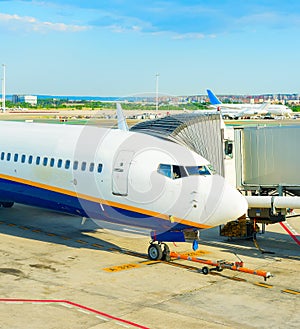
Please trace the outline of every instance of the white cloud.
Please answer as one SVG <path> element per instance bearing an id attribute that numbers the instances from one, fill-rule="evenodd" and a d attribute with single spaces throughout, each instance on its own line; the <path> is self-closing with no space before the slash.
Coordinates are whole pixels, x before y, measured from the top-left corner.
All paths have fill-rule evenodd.
<path id="1" fill-rule="evenodd" d="M 172 38 L 175 39 L 179 40 L 182 39 L 202 39 L 206 37 L 207 36 L 201 33 L 180 33 L 182 34 L 177 33 L 175 34 L 174 34 Z"/>
<path id="2" fill-rule="evenodd" d="M 91 27 L 88 26 L 76 25 L 43 21 L 40 21 L 33 17 L 27 16 L 20 16 L 15 14 L 13 15 L 8 14 L 0 13 L 0 25 L 3 25 L 7 28 L 11 30 L 24 30 L 28 32 L 32 31 L 37 32 L 44 33 L 52 31 L 65 32 L 78 32 L 87 30 Z"/>

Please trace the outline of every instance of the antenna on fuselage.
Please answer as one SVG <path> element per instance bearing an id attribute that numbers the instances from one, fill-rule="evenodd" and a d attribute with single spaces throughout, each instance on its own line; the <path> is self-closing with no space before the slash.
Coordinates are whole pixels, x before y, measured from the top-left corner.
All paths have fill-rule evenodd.
<path id="1" fill-rule="evenodd" d="M 127 124 L 126 119 L 124 115 L 123 110 L 120 103 L 118 103 L 116 104 L 117 110 L 117 115 L 118 125 L 118 129 L 125 131 L 129 131 L 128 125 Z"/>

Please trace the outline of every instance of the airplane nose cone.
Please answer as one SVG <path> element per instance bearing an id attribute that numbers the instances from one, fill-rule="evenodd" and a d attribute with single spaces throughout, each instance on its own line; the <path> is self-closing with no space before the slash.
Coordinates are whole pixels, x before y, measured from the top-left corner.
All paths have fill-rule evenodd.
<path id="1" fill-rule="evenodd" d="M 210 192 L 207 200 L 208 202 L 209 210 L 206 214 L 208 215 L 207 219 L 206 224 L 213 226 L 216 226 L 238 218 L 247 213 L 248 205 L 246 198 L 235 188 L 230 185 L 226 181 L 223 177 L 216 175 L 212 175 L 212 181 L 211 192 Z"/>

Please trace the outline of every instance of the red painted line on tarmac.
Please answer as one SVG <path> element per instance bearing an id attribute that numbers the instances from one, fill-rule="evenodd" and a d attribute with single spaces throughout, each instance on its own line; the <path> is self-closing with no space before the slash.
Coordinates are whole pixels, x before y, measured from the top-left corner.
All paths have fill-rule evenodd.
<path id="1" fill-rule="evenodd" d="M 300 244 L 300 242 L 297 238 L 288 228 L 283 222 L 279 222 L 279 223 L 283 228 L 292 238 L 299 246 Z"/>
<path id="2" fill-rule="evenodd" d="M 104 317 L 121 322 L 122 323 L 128 324 L 134 327 L 139 328 L 146 329 L 150 329 L 150 328 L 137 324 L 133 322 L 116 317 L 100 311 L 87 307 L 83 305 L 79 304 L 66 300 L 52 300 L 40 299 L 42 300 L 36 299 L 12 299 L 0 298 L 0 302 L 7 302 L 7 303 L 11 302 L 36 303 L 63 303 L 74 306 L 75 307 L 89 311 L 89 312 L 104 316 Z"/>

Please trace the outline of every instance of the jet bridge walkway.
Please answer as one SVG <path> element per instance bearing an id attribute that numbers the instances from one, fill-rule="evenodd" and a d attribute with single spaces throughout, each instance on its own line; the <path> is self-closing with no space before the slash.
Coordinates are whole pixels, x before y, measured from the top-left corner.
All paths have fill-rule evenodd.
<path id="1" fill-rule="evenodd" d="M 185 113 L 167 116 L 162 118 L 141 122 L 130 128 L 130 130 L 150 135 L 175 142 L 185 146 L 199 154 L 208 160 L 217 174 L 224 176 L 223 142 L 223 135 L 221 116 L 218 114 L 212 114 L 202 113 L 200 111 L 196 113 Z"/>

